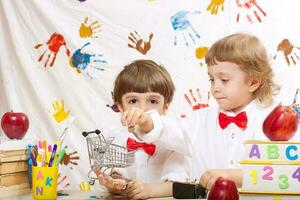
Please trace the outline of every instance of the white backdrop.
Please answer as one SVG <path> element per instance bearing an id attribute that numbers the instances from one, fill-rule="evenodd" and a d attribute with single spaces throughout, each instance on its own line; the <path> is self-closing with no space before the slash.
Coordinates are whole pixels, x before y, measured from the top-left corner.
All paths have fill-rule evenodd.
<path id="1" fill-rule="evenodd" d="M 246 32 L 258 36 L 267 48 L 278 83 L 283 87 L 277 99 L 285 104 L 291 104 L 297 87 L 300 87 L 300 62 L 298 57 L 300 44 L 300 16 L 299 12 L 300 2 L 296 0 L 279 0 L 273 1 L 257 0 L 260 10 L 253 3 L 249 10 L 246 6 L 239 7 L 237 3 L 246 1 L 225 0 L 221 6 L 222 0 L 118 0 L 25 0 L 0 0 L 0 115 L 10 110 L 27 113 L 30 121 L 30 128 L 25 138 L 43 139 L 54 144 L 72 115 L 75 119 L 65 140 L 69 153 L 77 150 L 80 159 L 75 161 L 79 165 L 62 165 L 62 174 L 67 175 L 70 187 L 77 188 L 79 183 L 87 180 L 86 175 L 89 169 L 86 142 L 80 132 L 97 128 L 106 133 L 120 128 L 119 115 L 106 106 L 113 104 L 111 96 L 114 78 L 124 65 L 136 59 L 152 59 L 165 66 L 172 76 L 176 86 L 176 95 L 168 114 L 179 116 L 186 114 L 193 109 L 187 102 L 183 94 L 187 94 L 193 105 L 199 103 L 197 87 L 201 93 L 202 97 L 201 103 L 207 103 L 207 93 L 209 89 L 208 77 L 202 54 L 195 54 L 196 50 L 204 49 L 223 36 L 238 32 Z M 287 61 L 282 51 L 277 51 L 277 47 L 286 38 L 294 47 L 291 53 L 287 52 Z M 141 49 L 129 48 L 128 44 L 135 46 L 128 37 L 132 33 L 138 39 L 142 39 Z M 189 90 L 193 92 L 197 102 L 194 102 Z M 55 51 L 57 56 L 51 67 Z M 149 36 L 152 32 L 153 38 L 149 43 Z M 213 6 L 218 12 L 212 14 Z M 213 5 L 211 9 L 207 9 L 212 1 Z M 261 20 L 255 17 L 255 11 Z M 38 60 L 46 49 L 44 56 Z M 211 98 L 209 104 L 215 103 Z M 51 104 L 58 103 L 56 108 Z M 239 12 L 239 22 L 236 21 Z M 173 25 L 171 19 L 176 19 Z M 49 54 L 49 61 L 45 64 Z M 252 18 L 252 23 L 247 19 Z M 86 44 L 88 45 L 80 50 Z"/>

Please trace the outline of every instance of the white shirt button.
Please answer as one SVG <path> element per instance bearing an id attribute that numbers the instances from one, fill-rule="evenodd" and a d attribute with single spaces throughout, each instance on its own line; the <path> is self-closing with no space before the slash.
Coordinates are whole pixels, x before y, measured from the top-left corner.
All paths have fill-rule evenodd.
<path id="1" fill-rule="evenodd" d="M 230 165 L 233 165 L 234 163 L 234 161 L 232 159 L 230 162 Z"/>
<path id="2" fill-rule="evenodd" d="M 235 133 L 232 133 L 231 135 L 231 139 L 234 139 L 235 137 Z"/>

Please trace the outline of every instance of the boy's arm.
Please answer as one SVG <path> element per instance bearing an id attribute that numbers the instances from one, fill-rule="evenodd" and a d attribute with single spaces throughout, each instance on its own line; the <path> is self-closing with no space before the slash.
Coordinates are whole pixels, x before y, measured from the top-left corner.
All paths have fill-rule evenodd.
<path id="1" fill-rule="evenodd" d="M 181 121 L 168 117 L 164 116 L 160 116 L 156 110 L 151 110 L 145 113 L 150 117 L 147 119 L 153 123 L 148 123 L 148 124 L 147 128 L 143 128 L 147 126 L 139 126 L 141 125 L 136 126 L 134 132 L 138 138 L 146 142 L 153 143 L 162 146 L 167 149 L 175 151 L 181 154 L 187 155 L 191 154 L 189 147 L 190 141 L 190 136 L 184 132 L 187 130 L 187 124 Z M 152 128 L 148 129 L 148 127 L 151 127 L 150 124 L 152 124 Z"/>
<path id="2" fill-rule="evenodd" d="M 215 181 L 220 177 L 226 178 L 231 180 L 234 181 L 237 187 L 241 187 L 242 185 L 242 170 L 240 169 L 210 169 L 212 170 L 208 170 L 201 176 L 200 180 L 200 184 L 207 189 L 210 190 Z"/>
<path id="3" fill-rule="evenodd" d="M 146 184 L 140 181 L 139 181 L 136 180 L 129 183 L 128 186 L 127 192 L 129 199 L 137 200 L 138 199 L 144 199 L 162 197 L 168 197 L 172 196 L 172 190 L 173 182 L 164 182 L 153 184 Z"/>

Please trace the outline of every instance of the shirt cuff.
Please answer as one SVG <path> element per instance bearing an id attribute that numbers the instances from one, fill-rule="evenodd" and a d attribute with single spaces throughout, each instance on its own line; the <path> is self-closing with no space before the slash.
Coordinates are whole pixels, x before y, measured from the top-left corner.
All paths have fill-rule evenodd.
<path id="1" fill-rule="evenodd" d="M 180 182 L 186 182 L 188 178 L 187 174 L 183 173 L 170 173 L 161 177 L 161 181 L 165 181 Z"/>
<path id="2" fill-rule="evenodd" d="M 153 125 L 153 129 L 148 133 L 142 133 L 140 130 L 139 126 L 136 126 L 134 131 L 139 139 L 143 141 L 151 143 L 158 140 L 160 137 L 163 129 L 163 125 L 161 120 L 161 116 L 159 114 L 157 110 L 153 109 L 146 112 L 148 114 L 149 114 L 152 120 Z"/>

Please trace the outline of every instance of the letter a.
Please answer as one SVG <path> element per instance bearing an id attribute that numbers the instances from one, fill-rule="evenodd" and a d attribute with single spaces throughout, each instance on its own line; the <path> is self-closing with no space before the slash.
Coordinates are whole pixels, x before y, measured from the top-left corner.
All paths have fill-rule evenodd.
<path id="1" fill-rule="evenodd" d="M 38 181 L 41 177 L 42 181 L 44 178 L 42 173 L 43 172 L 39 170 L 37 175 L 37 179 Z"/>
<path id="2" fill-rule="evenodd" d="M 261 156 L 260 157 L 260 152 L 257 144 L 253 144 L 253 145 L 249 154 L 249 158 L 251 158 L 255 156 L 255 158 L 256 156 L 259 160 Z"/>

